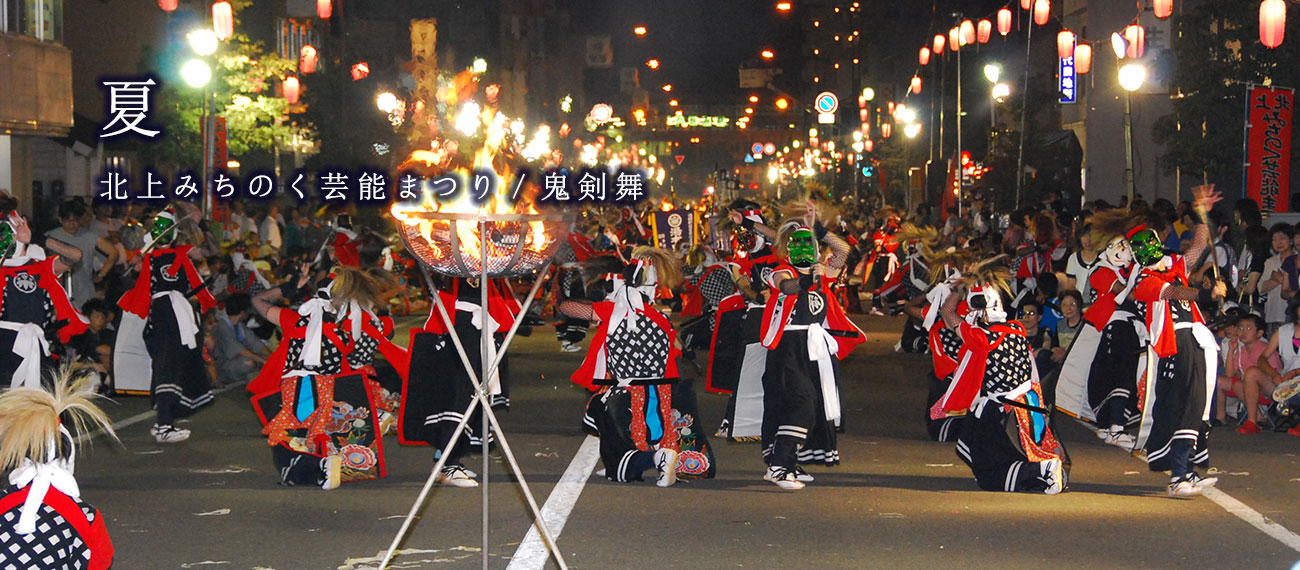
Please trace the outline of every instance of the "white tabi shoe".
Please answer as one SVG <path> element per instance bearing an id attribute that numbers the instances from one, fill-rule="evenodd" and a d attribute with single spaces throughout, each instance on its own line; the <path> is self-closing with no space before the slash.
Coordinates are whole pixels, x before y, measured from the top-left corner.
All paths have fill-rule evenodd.
<path id="1" fill-rule="evenodd" d="M 439 474 L 437 478 L 437 482 L 460 488 L 474 488 L 480 485 L 462 466 L 447 466 Z"/>
<path id="2" fill-rule="evenodd" d="M 814 476 L 805 471 L 801 466 L 796 466 L 793 472 L 796 480 L 805 483 L 809 483 L 815 480 Z"/>
<path id="3" fill-rule="evenodd" d="M 802 489 L 807 485 L 797 479 L 794 471 L 782 467 L 770 466 L 762 479 L 773 483 L 782 489 L 787 490 L 798 490 Z"/>
<path id="4" fill-rule="evenodd" d="M 151 428 L 151 432 L 158 443 L 174 443 L 186 440 L 190 437 L 191 433 L 189 429 L 180 429 L 167 425 L 162 426 L 155 426 L 156 430 Z"/>
<path id="5" fill-rule="evenodd" d="M 1168 492 L 1170 496 L 1179 497 L 1190 497 L 1200 495 L 1202 490 L 1197 487 L 1195 482 L 1190 475 L 1177 479 L 1173 479 L 1168 487 Z"/>
<path id="6" fill-rule="evenodd" d="M 321 485 L 322 490 L 329 491 L 338 488 L 341 484 L 342 457 L 338 455 L 330 455 L 322 460 L 322 468 L 325 473 L 325 479 Z"/>
<path id="7" fill-rule="evenodd" d="M 1217 477 L 1203 477 L 1192 471 L 1188 476 L 1194 487 L 1200 492 L 1204 491 L 1215 486 L 1218 481 Z"/>
<path id="8" fill-rule="evenodd" d="M 1115 446 L 1130 452 L 1132 451 L 1135 445 L 1136 441 L 1134 437 L 1123 432 L 1123 426 L 1114 425 L 1105 430 L 1099 430 L 1098 437 L 1106 444 Z"/>
<path id="9" fill-rule="evenodd" d="M 678 452 L 674 449 L 659 449 L 655 454 L 655 466 L 659 471 L 659 475 L 655 484 L 660 487 L 668 487 L 674 485 L 677 480 L 677 475 L 676 471 Z"/>
<path id="10" fill-rule="evenodd" d="M 1056 495 L 1062 492 L 1065 486 L 1065 478 L 1062 461 L 1059 459 L 1051 459 L 1040 463 L 1043 480 L 1047 483 L 1047 487 L 1043 492 L 1048 495 Z"/>

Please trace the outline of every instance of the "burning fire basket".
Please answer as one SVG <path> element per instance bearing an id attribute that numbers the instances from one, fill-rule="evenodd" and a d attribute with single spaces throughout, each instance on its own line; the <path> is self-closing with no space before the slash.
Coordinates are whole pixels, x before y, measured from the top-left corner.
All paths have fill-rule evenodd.
<path id="1" fill-rule="evenodd" d="M 456 445 L 476 407 L 482 406 L 482 472 L 483 568 L 488 568 L 489 537 L 489 454 L 487 433 L 492 429 L 530 508 L 538 531 L 561 569 L 568 569 L 564 559 L 517 462 L 490 404 L 486 384 L 482 379 L 492 377 L 532 303 L 558 246 L 565 239 L 571 219 L 562 213 L 490 213 L 485 210 L 475 213 L 393 209 L 404 245 L 418 259 L 437 311 L 459 355 L 475 391 L 475 396 L 453 433 L 448 447 Z M 453 277 L 480 279 L 481 307 L 488 307 L 487 279 L 519 276 L 537 271 L 538 277 L 500 348 L 495 348 L 492 334 L 481 334 L 481 362 L 488 363 L 482 375 L 476 373 L 456 332 L 452 316 L 444 305 L 432 279 L 432 271 Z M 446 462 L 448 455 L 442 453 L 378 568 L 386 569 Z"/>

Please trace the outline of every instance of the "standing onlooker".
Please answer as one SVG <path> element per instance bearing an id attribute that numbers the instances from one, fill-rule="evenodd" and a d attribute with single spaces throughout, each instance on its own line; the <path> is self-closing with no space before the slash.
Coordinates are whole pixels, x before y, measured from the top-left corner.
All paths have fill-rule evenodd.
<path id="1" fill-rule="evenodd" d="M 276 204 L 270 204 L 261 222 L 259 229 L 259 233 L 262 245 L 273 250 L 271 253 L 278 254 L 283 246 L 281 227 L 279 219 L 280 215 L 280 207 Z"/>
<path id="2" fill-rule="evenodd" d="M 97 296 L 95 285 L 110 271 L 117 260 L 119 250 L 106 239 L 100 237 L 93 231 L 82 225 L 82 219 L 85 215 L 85 207 L 80 201 L 70 200 L 61 205 L 59 211 L 60 227 L 46 233 L 46 246 L 56 252 L 67 251 L 63 246 L 69 246 L 76 249 L 80 254 L 78 260 L 67 259 L 72 267 L 70 296 L 74 306 L 80 306 Z M 97 273 L 94 268 L 94 256 L 97 251 L 102 251 L 108 258 Z M 50 243 L 51 239 L 59 243 Z"/>

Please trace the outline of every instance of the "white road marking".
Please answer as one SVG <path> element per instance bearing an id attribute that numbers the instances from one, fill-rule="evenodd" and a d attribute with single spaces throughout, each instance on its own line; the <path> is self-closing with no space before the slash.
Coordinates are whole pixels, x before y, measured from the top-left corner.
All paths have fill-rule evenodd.
<path id="1" fill-rule="evenodd" d="M 1267 535 L 1274 538 L 1293 550 L 1300 552 L 1300 536 L 1279 524 L 1272 521 L 1243 503 L 1217 488 L 1206 489 L 1202 494 L 1226 510 Z"/>
<path id="2" fill-rule="evenodd" d="M 575 456 L 541 509 L 541 514 L 555 540 L 560 537 L 562 530 L 599 458 L 599 438 L 588 436 L 581 445 Z M 507 570 L 538 570 L 544 567 L 551 558 L 547 547 L 538 530 L 533 524 L 512 558 Z"/>

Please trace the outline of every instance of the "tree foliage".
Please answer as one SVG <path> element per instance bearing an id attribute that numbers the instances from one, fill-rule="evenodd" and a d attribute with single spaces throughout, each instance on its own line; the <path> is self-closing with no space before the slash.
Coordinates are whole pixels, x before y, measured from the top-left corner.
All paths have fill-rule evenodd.
<path id="1" fill-rule="evenodd" d="M 1242 156 L 1247 89 L 1249 83 L 1300 88 L 1300 21 L 1291 17 L 1287 23 L 1286 41 L 1276 49 L 1268 49 L 1259 41 L 1259 3 L 1236 0 L 1205 0 L 1176 19 L 1173 47 L 1176 58 L 1171 85 L 1174 112 L 1158 120 L 1154 130 L 1155 140 L 1166 148 L 1160 163 L 1168 173 L 1179 167 L 1185 175 L 1197 177 L 1203 172 L 1207 179 L 1229 193 L 1241 192 Z M 1300 134 L 1298 129 L 1293 131 L 1293 137 Z"/>

